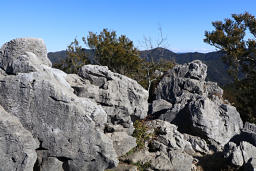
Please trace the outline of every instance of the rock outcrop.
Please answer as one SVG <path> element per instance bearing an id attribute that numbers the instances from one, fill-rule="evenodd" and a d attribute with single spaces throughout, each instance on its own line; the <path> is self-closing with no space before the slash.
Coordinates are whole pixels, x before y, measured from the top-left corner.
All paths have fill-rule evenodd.
<path id="1" fill-rule="evenodd" d="M 78 171 L 93 170 L 102 171 L 110 167 L 120 171 L 127 169 L 136 170 L 146 166 L 150 170 L 177 170 L 186 171 L 197 170 L 206 165 L 201 162 L 210 162 L 221 159 L 229 162 L 231 166 L 242 167 L 248 170 L 256 169 L 256 160 L 255 156 L 256 150 L 256 125 L 246 123 L 244 129 L 242 121 L 238 112 L 230 103 L 222 98 L 223 90 L 215 83 L 205 81 L 207 74 L 207 66 L 198 60 L 187 64 L 176 66 L 165 74 L 156 89 L 155 94 L 156 99 L 149 105 L 148 100 L 148 92 L 135 81 L 125 76 L 112 72 L 106 66 L 86 65 L 81 68 L 77 74 L 67 74 L 57 69 L 51 68 L 51 63 L 47 57 L 46 47 L 41 39 L 22 38 L 13 40 L 3 45 L 0 51 L 0 150 L 0 170 L 10 171 L 14 170 L 23 171 L 41 170 L 54 171 L 62 171 L 73 170 Z M 118 167 L 118 159 L 123 160 Z M 143 119 L 134 125 L 135 120 Z M 137 132 L 133 133 L 135 125 Z M 211 162 L 211 166 L 216 164 Z"/>
<path id="2" fill-rule="evenodd" d="M 38 71 L 41 64 L 47 65 L 47 66 L 51 67 L 51 64 L 52 65 L 50 61 L 47 57 L 47 50 L 43 40 L 41 39 L 26 38 L 22 38 L 20 39 L 15 39 L 8 42 L 3 45 L 0 51 L 0 67 L 4 70 L 9 74 L 26 73 L 34 71 Z"/>
<path id="3" fill-rule="evenodd" d="M 207 143 L 199 137 L 181 134 L 177 129 L 177 126 L 169 123 L 170 122 L 159 120 L 154 120 L 146 122 L 147 132 L 148 135 L 151 135 L 151 139 L 147 142 L 144 150 L 136 151 L 122 160 L 128 160 L 132 163 L 140 163 L 143 165 L 148 165 L 148 167 L 154 170 L 172 170 L 191 171 L 192 167 L 193 169 L 198 160 L 195 158 L 207 154 L 212 154 L 208 147 Z"/>
<path id="4" fill-rule="evenodd" d="M 170 108 L 161 113 L 156 113 L 160 119 L 168 121 L 177 125 L 179 130 L 186 133 L 199 136 L 203 138 L 211 141 L 222 147 L 227 143 L 228 143 L 231 138 L 240 133 L 240 129 L 242 129 L 243 125 L 241 118 L 235 107 L 232 106 L 222 98 L 223 91 L 216 83 L 210 82 L 206 82 L 205 79 L 207 75 L 207 66 L 200 61 L 196 60 L 184 65 L 177 65 L 165 75 L 159 84 L 156 90 L 156 98 L 158 101 L 162 99 L 172 104 Z"/>
<path id="5" fill-rule="evenodd" d="M 79 70 L 78 75 L 70 74 L 67 76 L 67 80 L 75 91 L 75 94 L 80 97 L 85 97 L 91 99 L 101 106 L 106 112 L 108 117 L 106 126 L 105 131 L 109 137 L 113 140 L 115 149 L 118 156 L 121 156 L 129 151 L 136 146 L 136 139 L 131 136 L 134 129 L 133 125 L 133 121 L 137 119 L 143 119 L 147 116 L 148 108 L 148 92 L 140 85 L 135 81 L 125 76 L 110 71 L 107 66 L 89 65 L 85 65 Z"/>
<path id="6" fill-rule="evenodd" d="M 245 165 L 253 160 L 255 160 L 256 148 L 256 147 L 247 142 L 243 141 L 237 146 L 235 143 L 231 142 L 229 142 L 225 147 L 225 159 L 226 157 L 229 161 L 231 163 L 236 166 L 241 166 Z M 256 167 L 255 168 L 256 170 Z"/>
<path id="7" fill-rule="evenodd" d="M 39 145 L 33 137 L 31 133 L 23 127 L 18 118 L 8 113 L 0 106 L 0 155 L 1 153 L 0 160 L 0 170 L 7 171 L 19 170 L 32 171 L 34 166 L 34 165 L 36 161 L 37 155 L 35 150 L 37 149 Z"/>
<path id="8" fill-rule="evenodd" d="M 147 116 L 148 108 L 148 92 L 140 85 L 135 81 L 125 76 L 112 72 L 105 66 L 89 65 L 85 65 L 79 70 L 78 75 L 90 83 L 79 89 L 76 93 L 79 97 L 85 97 L 93 99 L 98 103 L 102 105 L 108 116 L 109 123 L 116 125 L 117 123 L 123 125 L 124 128 L 132 126 L 132 119 L 142 119 Z"/>
<path id="9" fill-rule="evenodd" d="M 66 80 L 67 74 L 57 69 L 50 68 L 51 65 L 46 55 L 46 50 L 42 40 L 34 39 L 16 39 L 5 44 L 1 49 L 1 54 L 0 59 L 1 63 L 0 67 L 8 74 L 17 74 L 15 75 L 7 75 L 1 74 L 0 79 L 0 105 L 9 113 L 19 118 L 24 128 L 31 132 L 33 136 L 40 144 L 37 153 L 45 152 L 42 159 L 38 158 L 38 161 L 49 161 L 48 157 L 52 157 L 55 163 L 59 160 L 71 170 L 101 170 L 116 166 L 118 162 L 116 153 L 113 147 L 113 142 L 103 131 L 104 124 L 107 123 L 107 115 L 103 108 L 90 99 L 76 96 L 73 92 L 74 91 Z M 43 167 L 45 163 L 38 163 Z M 23 62 L 16 62 L 18 60 Z"/>

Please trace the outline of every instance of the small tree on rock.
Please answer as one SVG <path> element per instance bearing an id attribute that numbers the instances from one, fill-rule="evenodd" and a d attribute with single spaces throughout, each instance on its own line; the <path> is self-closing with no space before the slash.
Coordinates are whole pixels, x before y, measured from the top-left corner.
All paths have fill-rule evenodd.
<path id="1" fill-rule="evenodd" d="M 140 66 L 142 60 L 140 59 L 138 50 L 134 47 L 133 42 L 124 35 L 122 35 L 118 37 L 115 31 L 109 31 L 106 29 L 102 29 L 104 30 L 97 35 L 96 33 L 89 32 L 89 36 L 87 38 L 87 43 L 90 48 L 94 50 L 95 53 L 94 56 L 95 63 L 101 65 L 108 66 L 110 70 L 130 77 L 133 78 Z M 85 42 L 85 37 L 83 39 Z"/>
<path id="2" fill-rule="evenodd" d="M 215 29 L 215 30 L 210 32 L 206 30 L 205 34 L 206 38 L 203 40 L 207 43 L 214 46 L 218 49 L 224 52 L 224 62 L 230 66 L 230 74 L 234 77 L 235 83 L 231 85 L 226 86 L 224 90 L 224 96 L 234 103 L 240 113 L 243 120 L 245 121 L 256 122 L 256 105 L 255 107 L 256 99 L 256 18 L 249 13 L 245 12 L 245 13 L 237 15 L 238 14 L 233 14 L 231 19 L 227 19 L 223 22 L 221 21 L 217 21 L 212 23 Z M 244 73 L 244 78 L 240 81 L 238 78 L 239 73 Z"/>

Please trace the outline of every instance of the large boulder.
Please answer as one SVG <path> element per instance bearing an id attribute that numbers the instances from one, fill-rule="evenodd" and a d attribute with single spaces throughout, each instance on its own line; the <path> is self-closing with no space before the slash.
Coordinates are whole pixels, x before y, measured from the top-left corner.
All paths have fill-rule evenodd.
<path id="1" fill-rule="evenodd" d="M 118 123 L 123 124 L 124 127 L 130 126 L 132 118 L 144 119 L 147 115 L 148 109 L 148 92 L 140 85 L 136 81 L 129 78 L 125 76 L 110 71 L 107 66 L 89 65 L 85 65 L 79 70 L 78 75 L 91 84 L 84 85 L 81 89 L 77 88 L 76 94 L 80 97 L 86 97 L 94 99 L 97 103 L 101 104 L 108 115 L 109 122 L 114 123 L 112 124 Z"/>
<path id="2" fill-rule="evenodd" d="M 0 155 L 1 153 L 0 160 L 0 165 L 1 169 L 0 170 L 7 171 L 11 171 L 15 170 L 20 171 L 32 171 L 37 157 L 36 150 L 39 146 L 39 145 L 33 137 L 31 133 L 23 127 L 18 118 L 8 113 L 0 106 L 0 116 L 1 114 L 0 121 Z"/>
<path id="3" fill-rule="evenodd" d="M 46 50 L 32 49 L 42 40 L 24 39 L 12 41 L 4 45 L 4 49 L 8 49 L 0 59 L 4 65 L 8 60 L 23 54 L 28 50 L 33 52 L 36 56 L 37 62 L 41 61 L 39 69 L 33 72 L 30 71 L 26 72 L 21 71 L 15 75 L 1 75 L 0 80 L 0 103 L 7 112 L 18 117 L 24 128 L 31 132 L 34 138 L 40 143 L 40 147 L 37 149 L 37 153 L 45 152 L 42 159 L 38 158 L 38 161 L 44 161 L 41 166 L 47 166 L 49 162 L 57 163 L 56 168 L 62 161 L 63 165 L 72 170 L 102 170 L 116 166 L 118 162 L 116 153 L 114 149 L 112 140 L 104 134 L 103 130 L 104 126 L 107 122 L 107 114 L 102 108 L 93 101 L 87 98 L 82 97 L 78 97 L 73 93 L 74 91 L 66 80 L 67 74 L 59 70 L 50 68 L 41 57 L 45 55 Z M 8 73 L 6 67 L 2 68 Z M 11 42 L 19 42 L 23 42 L 14 44 Z M 59 159 L 61 162 L 55 162 Z"/>
<path id="4" fill-rule="evenodd" d="M 234 144 L 236 143 L 230 142 L 225 146 L 224 154 L 225 152 L 225 158 L 232 164 L 236 166 L 239 166 L 248 165 L 248 164 L 255 169 L 256 169 L 255 161 L 256 147 L 249 143 L 244 141 L 243 141 L 238 145 Z"/>
<path id="5" fill-rule="evenodd" d="M 162 99 L 172 104 L 172 105 L 169 109 L 165 109 L 165 112 L 160 114 L 158 118 L 168 121 L 177 125 L 180 131 L 185 133 L 197 135 L 213 142 L 216 146 L 220 145 L 222 147 L 234 136 L 240 133 L 240 129 L 242 129 L 243 125 L 241 118 L 235 107 L 232 106 L 222 97 L 223 91 L 216 83 L 210 82 L 206 82 L 205 79 L 207 75 L 207 66 L 198 60 L 197 60 L 183 65 L 177 65 L 163 77 L 155 91 L 156 100 Z"/>
<path id="6" fill-rule="evenodd" d="M 108 117 L 106 126 L 105 131 L 114 142 L 114 147 L 118 155 L 121 156 L 136 146 L 136 142 L 135 138 L 131 136 L 134 129 L 133 125 L 133 121 L 137 119 L 142 119 L 147 116 L 148 108 L 148 92 L 140 85 L 136 81 L 129 78 L 125 76 L 110 71 L 107 66 L 89 65 L 85 65 L 79 70 L 78 74 L 79 76 L 73 74 L 69 74 L 66 79 L 70 84 L 75 91 L 75 94 L 80 97 L 85 97 L 94 100 L 97 104 L 101 105 L 106 112 Z"/>
<path id="7" fill-rule="evenodd" d="M 47 50 L 43 40 L 42 39 L 28 38 L 18 38 L 20 39 L 15 39 L 8 42 L 3 45 L 0 50 L 0 67 L 8 73 L 11 74 L 16 74 L 20 72 L 24 72 L 25 73 L 33 71 L 37 71 L 40 67 L 41 63 L 48 66 L 52 65 L 50 61 L 47 57 Z"/>

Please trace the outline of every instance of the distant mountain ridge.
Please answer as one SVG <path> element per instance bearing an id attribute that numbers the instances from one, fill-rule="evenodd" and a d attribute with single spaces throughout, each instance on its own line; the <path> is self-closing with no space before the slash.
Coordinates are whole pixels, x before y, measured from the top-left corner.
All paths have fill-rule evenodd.
<path id="1" fill-rule="evenodd" d="M 152 57 L 154 61 L 158 61 L 161 58 L 168 60 L 172 60 L 179 64 L 183 64 L 195 60 L 200 60 L 208 66 L 208 73 L 207 80 L 216 82 L 221 86 L 228 84 L 232 82 L 232 78 L 228 75 L 227 71 L 228 67 L 226 64 L 224 64 L 221 58 L 224 54 L 220 52 L 219 51 L 206 53 L 193 52 L 183 53 L 176 53 L 164 48 L 155 48 L 155 49 L 140 51 L 140 57 L 147 59 L 149 61 Z M 66 51 L 64 50 L 62 51 L 54 52 L 50 52 L 48 53 L 48 57 L 52 62 L 54 64 L 59 63 L 64 59 L 67 57 Z M 85 49 L 90 55 L 88 56 L 92 57 L 92 50 Z"/>

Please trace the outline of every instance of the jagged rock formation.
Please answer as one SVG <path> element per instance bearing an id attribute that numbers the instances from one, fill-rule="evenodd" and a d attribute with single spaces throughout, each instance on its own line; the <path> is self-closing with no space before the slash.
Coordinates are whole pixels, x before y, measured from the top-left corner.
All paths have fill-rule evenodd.
<path id="1" fill-rule="evenodd" d="M 51 64 L 47 57 L 46 47 L 41 39 L 22 38 L 24 39 L 15 39 L 3 45 L 0 51 L 0 150 L 0 170 L 10 171 L 14 170 L 23 171 L 41 170 L 54 171 L 66 171 L 103 170 L 118 166 L 118 159 L 124 161 L 129 160 L 131 164 L 121 163 L 115 170 L 136 169 L 133 163 L 149 165 L 149 170 L 196 170 L 204 157 L 219 153 L 232 165 L 250 170 L 255 169 L 256 135 L 253 131 L 244 129 L 241 131 L 243 124 L 239 115 L 235 108 L 222 98 L 223 90 L 214 82 L 205 82 L 207 66 L 200 61 L 196 61 L 183 65 L 178 65 L 167 73 L 160 82 L 156 90 L 156 99 L 152 104 L 148 104 L 148 92 L 135 81 L 125 76 L 111 72 L 106 66 L 86 65 L 80 69 L 78 74 L 67 74 L 57 69 L 51 68 Z M 131 136 L 134 130 L 134 120 L 145 119 L 148 113 L 152 116 L 143 121 L 146 130 L 145 134 L 151 136 L 145 143 L 145 148 L 131 153 L 125 154 L 136 146 L 136 137 Z M 252 127 L 255 131 L 256 127 Z"/>
<path id="2" fill-rule="evenodd" d="M 118 162 L 116 154 L 113 148 L 113 142 L 103 132 L 102 128 L 107 121 L 107 114 L 99 105 L 87 98 L 82 98 L 77 96 L 72 92 L 74 91 L 65 79 L 67 74 L 61 71 L 48 67 L 51 65 L 41 61 L 47 61 L 45 50 L 45 46 L 41 40 L 33 39 L 16 39 L 4 45 L 1 49 L 1 68 L 8 74 L 17 74 L 15 75 L 1 75 L 0 80 L 0 103 L 7 112 L 19 118 L 24 128 L 31 132 L 34 138 L 41 144 L 37 151 L 39 153 L 46 150 L 45 155 L 40 155 L 44 158 L 37 161 L 48 161 L 47 157 L 52 157 L 56 160 L 60 160 L 63 164 L 72 170 L 102 170 L 106 168 L 116 166 Z M 15 65 L 11 65 L 15 59 L 23 58 L 25 54 L 31 54 L 25 57 L 26 67 L 25 67 L 22 59 L 20 63 L 16 60 Z M 27 68 L 35 68 L 32 70 L 27 70 Z M 39 163 L 42 167 L 45 163 Z M 30 165 L 35 164 L 31 161 Z"/>
<path id="3" fill-rule="evenodd" d="M 1 58 L 0 59 L 0 67 L 4 70 L 9 74 L 26 73 L 34 71 L 38 71 L 39 68 L 41 64 L 51 67 L 52 65 L 50 61 L 47 57 L 47 50 L 43 40 L 30 38 L 31 39 L 22 38 L 21 39 L 17 39 L 11 40 L 11 41 L 4 44 L 1 49 L 0 54 Z"/>
<path id="4" fill-rule="evenodd" d="M 186 134 L 182 134 L 177 130 L 177 126 L 169 123 L 170 122 L 159 120 L 154 120 L 146 123 L 148 129 L 147 133 L 152 135 L 152 139 L 148 143 L 145 149 L 141 150 L 142 151 L 137 151 L 130 155 L 124 160 L 128 160 L 133 163 L 142 163 L 144 164 L 149 163 L 151 169 L 156 170 L 170 170 L 191 171 L 192 168 L 194 168 L 197 161 L 196 156 L 200 156 L 211 153 L 206 142 L 199 137 L 191 136 Z"/>
<path id="5" fill-rule="evenodd" d="M 199 136 L 205 139 L 212 141 L 217 145 L 223 146 L 234 136 L 240 133 L 240 129 L 244 126 L 239 114 L 235 108 L 222 98 L 223 91 L 216 83 L 210 82 L 206 82 L 205 79 L 207 75 L 207 66 L 200 61 L 197 60 L 190 63 L 176 66 L 171 70 L 168 73 L 160 82 L 156 90 L 156 100 L 163 99 L 173 105 L 170 108 L 161 113 L 157 113 L 160 119 L 168 121 L 177 125 L 179 130 L 183 132 Z"/>
<path id="6" fill-rule="evenodd" d="M 142 119 L 146 117 L 148 109 L 148 92 L 140 85 L 135 81 L 125 76 L 115 73 L 111 72 L 106 66 L 86 65 L 79 70 L 78 75 L 84 79 L 90 82 L 90 84 L 87 83 L 83 88 L 81 88 L 76 92 L 78 96 L 82 97 L 86 97 L 94 99 L 97 103 L 101 104 L 108 115 L 109 123 L 116 124 L 116 123 L 120 124 L 125 128 L 129 128 L 132 124 L 132 119 Z"/>
<path id="7" fill-rule="evenodd" d="M 148 106 L 148 92 L 140 85 L 135 81 L 125 76 L 112 72 L 105 66 L 89 65 L 85 65 L 79 70 L 78 74 L 79 76 L 72 74 L 68 75 L 67 79 L 70 84 L 74 89 L 77 96 L 89 98 L 93 100 L 98 104 L 106 111 L 108 118 L 105 131 L 109 137 L 113 140 L 114 146 L 118 156 L 122 156 L 136 146 L 136 139 L 133 137 L 131 135 L 134 129 L 133 124 L 134 119 L 142 119 L 147 116 Z"/>
<path id="8" fill-rule="evenodd" d="M 225 158 L 232 164 L 236 166 L 246 166 L 244 167 L 248 169 L 246 170 L 253 170 L 250 168 L 256 168 L 255 159 L 256 161 L 256 155 L 255 157 L 256 151 L 256 125 L 246 122 L 243 129 L 241 133 L 232 139 L 229 143 L 225 145 L 224 154 L 225 154 Z"/>

